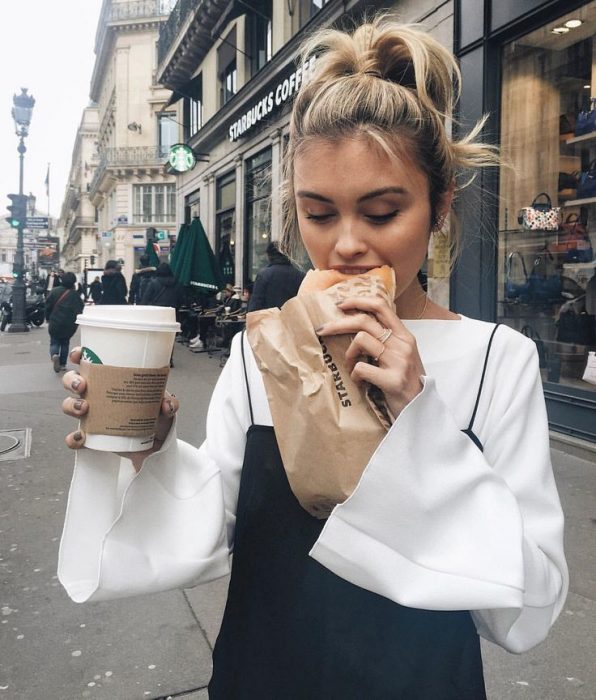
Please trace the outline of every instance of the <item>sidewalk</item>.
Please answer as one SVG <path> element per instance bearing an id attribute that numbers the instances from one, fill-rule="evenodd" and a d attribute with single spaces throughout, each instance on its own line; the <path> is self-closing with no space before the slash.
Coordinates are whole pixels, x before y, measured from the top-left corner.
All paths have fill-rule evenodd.
<path id="1" fill-rule="evenodd" d="M 0 430 L 32 428 L 31 457 L 0 463 L 0 650 L 0 700 L 70 700 L 78 697 L 105 700 L 139 700 L 171 697 L 205 700 L 211 665 L 210 657 L 224 605 L 227 583 L 226 579 L 192 589 L 111 602 L 80 605 L 72 603 L 56 579 L 57 552 L 74 455 L 63 444 L 63 436 L 72 429 L 72 420 L 59 412 L 64 395 L 60 375 L 54 375 L 49 358 L 46 327 L 23 334 L 0 334 Z M 483 644 L 489 700 L 594 700 L 596 672 L 593 658 L 596 638 L 595 463 L 554 449 L 553 460 L 567 520 L 567 552 L 572 574 L 571 592 L 565 609 L 546 643 L 526 654 L 515 657 L 489 644 Z M 169 386 L 180 399 L 183 407 L 178 421 L 180 437 L 197 446 L 203 439 L 207 402 L 220 371 L 218 359 L 192 353 L 177 344 Z"/>

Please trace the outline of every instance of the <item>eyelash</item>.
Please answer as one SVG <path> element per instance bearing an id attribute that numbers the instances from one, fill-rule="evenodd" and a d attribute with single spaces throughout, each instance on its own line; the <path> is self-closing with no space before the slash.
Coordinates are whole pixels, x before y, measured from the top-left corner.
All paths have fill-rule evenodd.
<path id="1" fill-rule="evenodd" d="M 385 215 L 373 216 L 375 215 L 368 215 L 367 217 L 372 224 L 381 225 L 388 222 L 396 216 L 399 212 L 399 210 L 395 210 Z M 325 223 L 335 215 L 332 214 L 318 215 L 308 214 L 304 217 L 316 223 Z"/>

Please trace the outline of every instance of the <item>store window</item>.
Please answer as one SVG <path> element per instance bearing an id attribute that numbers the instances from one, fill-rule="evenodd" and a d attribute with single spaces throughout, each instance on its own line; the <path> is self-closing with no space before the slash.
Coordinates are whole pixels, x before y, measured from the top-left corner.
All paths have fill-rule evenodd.
<path id="1" fill-rule="evenodd" d="M 178 126 L 175 112 L 163 112 L 158 115 L 158 142 L 160 157 L 163 157 L 168 155 L 170 147 L 178 142 Z"/>
<path id="2" fill-rule="evenodd" d="M 188 224 L 194 219 L 200 217 L 200 190 L 199 188 L 185 197 L 184 210 L 184 222 Z"/>
<path id="3" fill-rule="evenodd" d="M 237 92 L 237 75 L 236 52 L 236 26 L 226 36 L 217 50 L 218 75 L 220 83 L 220 105 L 222 106 L 228 102 Z"/>
<path id="4" fill-rule="evenodd" d="M 175 200 L 176 196 L 174 184 L 145 184 L 141 185 L 133 185 L 133 223 L 174 223 L 176 214 Z"/>
<path id="5" fill-rule="evenodd" d="M 257 272 L 267 264 L 266 248 L 271 239 L 271 173 L 272 153 L 271 149 L 267 148 L 246 161 L 246 228 L 245 243 L 246 247 L 245 262 L 245 277 L 247 281 L 255 281 Z"/>
<path id="6" fill-rule="evenodd" d="M 236 221 L 236 183 L 234 170 L 216 180 L 216 216 L 215 249 L 217 259 L 225 282 L 235 283 L 235 258 L 234 254 Z"/>
<path id="7" fill-rule="evenodd" d="M 502 321 L 531 337 L 537 344 L 543 381 L 595 392 L 596 387 L 583 379 L 590 351 L 596 350 L 596 285 L 594 251 L 596 247 L 596 114 L 594 110 L 596 91 L 596 2 L 591 3 L 505 46 L 503 54 L 503 76 L 501 102 L 501 142 L 503 155 L 514 167 L 502 167 L 500 181 L 498 318 Z"/>
<path id="8" fill-rule="evenodd" d="M 246 40 L 247 52 L 250 58 L 251 76 L 253 76 L 271 60 L 272 54 L 272 0 L 266 0 L 261 5 L 258 11 L 246 13 Z"/>

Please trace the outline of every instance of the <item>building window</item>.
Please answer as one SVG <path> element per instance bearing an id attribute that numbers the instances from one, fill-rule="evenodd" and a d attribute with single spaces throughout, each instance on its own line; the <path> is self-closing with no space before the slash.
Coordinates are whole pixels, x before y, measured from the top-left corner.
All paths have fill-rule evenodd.
<path id="1" fill-rule="evenodd" d="M 161 157 L 168 155 L 170 147 L 178 142 L 178 125 L 176 119 L 176 112 L 166 112 L 158 114 L 158 144 Z"/>
<path id="2" fill-rule="evenodd" d="M 500 175 L 498 313 L 499 320 L 531 337 L 537 344 L 543 381 L 595 392 L 596 387 L 582 380 L 589 352 L 596 349 L 596 160 L 596 74 L 593 67 L 596 2 L 591 2 L 581 13 L 571 12 L 557 20 L 506 45 L 502 56 L 501 145 L 504 156 L 515 168 L 503 168 Z"/>
<path id="3" fill-rule="evenodd" d="M 235 172 L 233 171 L 217 179 L 216 184 L 216 216 L 215 249 L 217 259 L 225 282 L 235 283 L 235 240 L 236 218 L 236 187 Z"/>
<path id="4" fill-rule="evenodd" d="M 151 185 L 152 184 L 133 185 L 133 223 L 175 223 L 176 209 L 175 203 L 176 197 L 174 184 L 165 184 Z"/>
<path id="5" fill-rule="evenodd" d="M 247 281 L 254 281 L 257 273 L 267 262 L 266 247 L 270 241 L 271 223 L 271 174 L 272 150 L 268 148 L 246 161 L 246 231 L 245 244 L 246 248 L 245 263 L 245 277 Z"/>
<path id="6" fill-rule="evenodd" d="M 203 96 L 202 75 L 198 75 L 190 84 L 188 94 L 184 96 L 183 119 L 186 137 L 188 139 L 197 133 L 203 126 Z"/>
<path id="7" fill-rule="evenodd" d="M 253 76 L 271 60 L 272 54 L 272 4 L 271 0 L 267 0 L 260 5 L 259 12 L 248 12 L 246 16 L 246 40 L 247 52 L 250 58 L 251 76 Z"/>
<path id="8" fill-rule="evenodd" d="M 300 11 L 299 15 L 300 19 L 300 26 L 302 26 L 306 23 L 330 1 L 328 0 L 299 0 L 300 4 L 299 7 Z"/>
<path id="9" fill-rule="evenodd" d="M 217 51 L 218 76 L 220 83 L 220 105 L 222 106 L 228 102 L 237 92 L 237 75 L 236 52 L 236 27 L 234 27 L 223 40 Z"/>
<path id="10" fill-rule="evenodd" d="M 188 225 L 194 219 L 200 217 L 200 190 L 199 188 L 185 197 L 184 208 L 184 220 Z"/>

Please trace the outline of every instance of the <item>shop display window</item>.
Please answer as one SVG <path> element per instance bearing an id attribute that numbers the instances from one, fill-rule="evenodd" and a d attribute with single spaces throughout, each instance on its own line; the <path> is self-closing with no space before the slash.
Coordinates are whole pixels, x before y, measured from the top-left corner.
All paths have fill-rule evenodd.
<path id="1" fill-rule="evenodd" d="M 272 154 L 271 148 L 267 148 L 246 161 L 246 244 L 247 248 L 245 257 L 247 268 L 245 272 L 246 280 L 254 281 L 259 270 L 267 264 L 266 248 L 271 239 L 271 176 Z"/>
<path id="2" fill-rule="evenodd" d="M 587 380 L 596 373 L 585 369 L 593 362 L 596 349 L 596 130 L 596 2 L 592 2 L 506 45 L 503 50 L 501 108 L 501 146 L 505 162 L 500 175 L 498 320 L 524 333 L 536 342 L 543 381 L 596 392 L 596 385 Z"/>
<path id="3" fill-rule="evenodd" d="M 215 242 L 215 253 L 225 282 L 235 283 L 235 255 L 234 251 L 235 243 L 236 215 L 236 182 L 234 170 L 216 180 L 216 219 Z"/>

